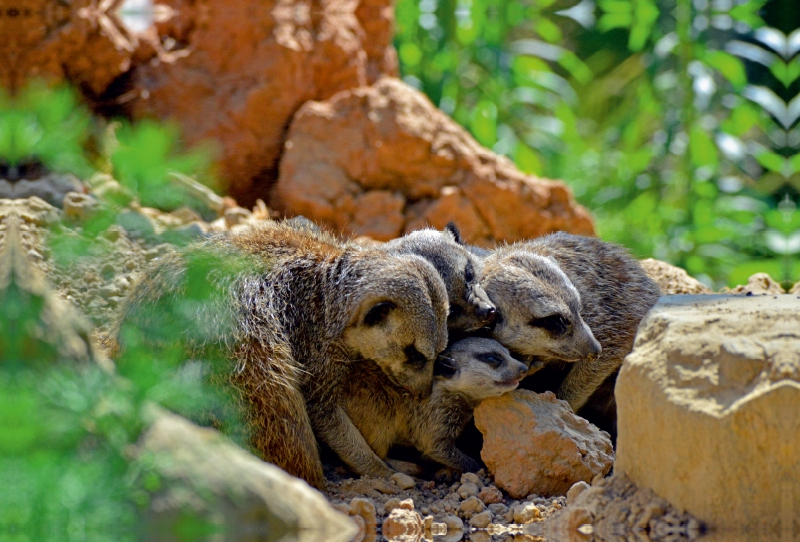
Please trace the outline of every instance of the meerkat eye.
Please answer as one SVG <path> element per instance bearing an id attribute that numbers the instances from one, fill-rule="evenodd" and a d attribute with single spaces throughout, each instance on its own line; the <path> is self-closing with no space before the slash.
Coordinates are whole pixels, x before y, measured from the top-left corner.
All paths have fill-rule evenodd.
<path id="1" fill-rule="evenodd" d="M 471 263 L 467 263 L 464 274 L 467 283 L 471 283 L 474 279 L 474 271 L 473 267 Z"/>
<path id="2" fill-rule="evenodd" d="M 476 356 L 479 361 L 485 363 L 493 368 L 498 368 L 503 362 L 502 358 L 493 353 L 483 353 Z"/>
<path id="3" fill-rule="evenodd" d="M 374 326 L 385 321 L 390 311 L 397 307 L 394 303 L 386 301 L 378 303 L 370 309 L 364 318 L 364 325 L 369 326 Z"/>
<path id="4" fill-rule="evenodd" d="M 464 311 L 464 309 L 460 306 L 455 304 L 451 304 L 449 310 L 449 316 L 453 317 L 461 315 Z"/>
<path id="5" fill-rule="evenodd" d="M 449 379 L 454 377 L 457 372 L 457 366 L 455 360 L 447 356 L 440 355 L 434 363 L 434 376 L 440 376 Z"/>
<path id="6" fill-rule="evenodd" d="M 406 363 L 414 369 L 419 371 L 423 369 L 427 364 L 428 360 L 423 354 L 419 352 L 413 344 L 407 346 L 404 350 L 406 357 Z"/>
<path id="7" fill-rule="evenodd" d="M 528 324 L 533 327 L 538 327 L 546 330 L 555 335 L 563 335 L 568 329 L 571 324 L 566 318 L 561 315 L 556 314 L 541 318 L 534 318 Z"/>

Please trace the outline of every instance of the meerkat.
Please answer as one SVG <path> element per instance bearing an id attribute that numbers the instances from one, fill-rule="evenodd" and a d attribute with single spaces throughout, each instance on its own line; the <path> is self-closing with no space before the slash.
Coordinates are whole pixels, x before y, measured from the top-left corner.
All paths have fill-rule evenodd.
<path id="1" fill-rule="evenodd" d="M 411 255 L 398 255 L 352 243 L 342 243 L 325 233 L 275 222 L 216 237 L 160 260 L 143 276 L 123 305 L 113 333 L 122 349 L 136 336 L 152 347 L 167 347 L 170 341 L 182 340 L 193 357 L 211 348 L 219 348 L 230 363 L 230 381 L 245 403 L 252 446 L 267 460 L 321 489 L 325 484 L 315 436 L 331 448 L 356 473 L 380 477 L 389 476 L 395 472 L 376 456 L 341 406 L 341 387 L 353 360 L 370 359 L 382 378 L 418 398 L 430 395 L 434 361 L 447 344 L 447 292 L 441 277 L 426 259 Z M 182 302 L 172 314 L 183 314 L 192 326 L 159 334 L 170 318 L 155 318 L 176 299 Z M 232 271 L 223 272 L 213 263 L 193 276 L 189 264 L 211 256 L 223 263 L 236 262 Z M 197 285 L 213 287 L 207 303 L 195 303 Z"/>
<path id="2" fill-rule="evenodd" d="M 494 319 L 496 310 L 480 283 L 481 260 L 467 250 L 463 243 L 460 233 L 455 224 L 450 222 L 443 231 L 432 229 L 424 229 L 411 232 L 397 239 L 387 242 L 384 246 L 388 251 L 399 254 L 415 254 L 428 260 L 437 270 L 442 277 L 447 288 L 450 307 L 448 318 L 448 328 L 451 334 L 467 334 L 490 325 Z"/>
<path id="3" fill-rule="evenodd" d="M 545 361 L 545 370 L 523 383 L 523 387 L 533 386 L 534 391 L 554 390 L 559 398 L 567 401 L 575 412 L 582 414 L 595 412 L 592 421 L 613 434 L 615 429 L 616 411 L 613 396 L 613 383 L 625 356 L 631 351 L 636 331 L 641 320 L 661 295 L 658 285 L 648 277 L 640 265 L 622 248 L 595 238 L 558 233 L 498 248 L 484 259 L 482 285 L 499 310 L 492 336 L 511 350 L 512 354 Z"/>
<path id="4" fill-rule="evenodd" d="M 475 472 L 481 465 L 456 447 L 456 439 L 472 417 L 473 410 L 477 403 L 486 398 L 500 395 L 516 388 L 528 369 L 526 364 L 512 358 L 507 349 L 493 339 L 472 337 L 453 343 L 435 362 L 433 391 L 430 397 L 419 401 L 383 378 L 379 368 L 372 362 L 354 364 L 344 389 L 344 408 L 371 448 L 383 460 L 393 445 L 411 445 L 427 457 L 456 472 Z M 453 473 L 443 469 L 438 476 L 449 477 Z"/>

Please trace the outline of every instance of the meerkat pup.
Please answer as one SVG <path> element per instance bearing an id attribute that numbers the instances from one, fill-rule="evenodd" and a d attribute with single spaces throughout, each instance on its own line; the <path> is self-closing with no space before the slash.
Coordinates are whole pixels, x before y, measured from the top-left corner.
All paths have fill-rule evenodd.
<path id="1" fill-rule="evenodd" d="M 466 334 L 487 326 L 493 322 L 495 315 L 495 307 L 480 284 L 481 260 L 469 251 L 463 244 L 460 233 L 455 224 L 451 222 L 443 231 L 432 229 L 424 229 L 411 232 L 400 238 L 387 242 L 384 246 L 388 251 L 398 254 L 415 254 L 428 260 L 440 274 L 446 286 L 450 305 L 450 312 L 448 316 L 448 328 L 451 333 Z"/>
<path id="2" fill-rule="evenodd" d="M 595 238 L 558 233 L 498 248 L 484 258 L 482 285 L 499 310 L 492 336 L 515 354 L 545 361 L 545 369 L 532 380 L 544 379 L 548 372 L 555 373 L 555 390 L 559 398 L 568 401 L 574 411 L 580 413 L 594 393 L 606 380 L 615 378 L 625 356 L 631 351 L 638 324 L 660 296 L 659 286 L 647 276 L 637 261 L 622 248 Z M 610 397 L 592 399 L 592 403 L 604 401 L 607 420 L 598 425 L 613 431 L 616 418 L 612 387 L 603 386 Z"/>
<path id="3" fill-rule="evenodd" d="M 512 358 L 506 348 L 492 339 L 472 337 L 461 340 L 451 345 L 435 362 L 433 391 L 430 397 L 421 400 L 414 398 L 382 376 L 380 369 L 373 362 L 354 364 L 344 390 L 344 406 L 351 419 L 376 454 L 384 460 L 393 445 L 406 445 L 414 447 L 427 457 L 457 472 L 474 472 L 480 468 L 479 463 L 458 449 L 455 444 L 457 437 L 472 418 L 472 412 L 477 403 L 486 398 L 500 395 L 516 388 L 528 369 L 527 365 Z"/>
<path id="4" fill-rule="evenodd" d="M 370 448 L 343 408 L 341 390 L 353 360 L 371 359 L 378 373 L 374 378 L 387 381 L 415 397 L 429 396 L 432 386 L 434 361 L 447 344 L 447 291 L 440 276 L 429 262 L 419 256 L 394 254 L 352 243 L 341 243 L 323 232 L 276 223 L 271 223 L 219 237 L 158 261 L 138 282 L 123 305 L 114 332 L 122 349 L 131 336 L 153 347 L 167 347 L 171 341 L 185 341 L 188 353 L 196 358 L 208 349 L 219 348 L 230 362 L 231 382 L 240 391 L 247 413 L 252 444 L 264 458 L 321 489 L 325 485 L 315 434 L 358 474 L 383 477 L 394 473 Z M 176 299 L 181 302 L 172 314 L 185 316 L 192 329 L 177 329 L 164 338 L 159 329 L 169 321 L 155 318 Z M 209 256 L 238 264 L 228 273 L 211 264 L 199 277 L 192 273 L 191 263 Z M 198 286 L 213 285 L 213 293 L 206 303 L 198 304 L 193 293 Z"/>

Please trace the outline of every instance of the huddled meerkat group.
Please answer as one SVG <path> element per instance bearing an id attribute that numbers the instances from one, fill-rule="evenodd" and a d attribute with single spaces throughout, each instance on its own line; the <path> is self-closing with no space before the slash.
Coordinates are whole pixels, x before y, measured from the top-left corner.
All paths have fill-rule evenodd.
<path id="1" fill-rule="evenodd" d="M 318 443 L 328 446 L 355 474 L 388 477 L 394 473 L 387 456 L 394 445 L 411 446 L 443 468 L 442 473 L 477 470 L 479 463 L 458 449 L 455 443 L 478 401 L 516 388 L 522 379 L 525 388 L 545 384 L 579 413 L 591 413 L 599 423 L 614 429 L 613 381 L 625 355 L 630 351 L 638 323 L 661 294 L 657 286 L 622 248 L 595 239 L 559 233 L 489 251 L 464 245 L 454 224 L 443 230 L 418 230 L 386 244 L 366 244 L 334 237 L 305 220 L 292 219 L 219 235 L 153 262 L 122 304 L 109 341 L 112 355 L 119 355 L 134 340 L 153 348 L 169 348 L 180 342 L 188 358 L 199 359 L 212 347 L 230 361 L 228 382 L 240 393 L 252 446 L 263 458 L 320 488 L 325 485 Z M 158 333 L 158 313 L 172 301 L 190 297 L 197 281 L 214 285 L 214 294 L 202 304 L 190 305 L 186 328 L 168 337 Z M 232 272 L 207 265 L 199 279 L 190 270 L 205 255 L 238 262 Z"/>

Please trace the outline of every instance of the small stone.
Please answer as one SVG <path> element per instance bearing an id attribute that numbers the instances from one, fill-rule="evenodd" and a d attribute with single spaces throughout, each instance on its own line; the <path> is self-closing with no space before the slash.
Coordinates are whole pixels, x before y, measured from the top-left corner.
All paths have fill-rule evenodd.
<path id="1" fill-rule="evenodd" d="M 410 499 L 405 499 L 400 501 L 398 507 L 398 508 L 408 510 L 414 510 L 414 504 L 413 499 L 408 498 Z"/>
<path id="2" fill-rule="evenodd" d="M 463 498 L 461 499 L 465 499 L 471 496 L 477 496 L 479 492 L 478 488 L 476 484 L 471 482 L 467 482 L 462 484 L 456 492 Z"/>
<path id="3" fill-rule="evenodd" d="M 477 514 L 476 514 L 470 518 L 469 523 L 471 526 L 481 528 L 488 526 L 492 522 L 493 516 L 492 511 L 486 510 Z"/>
<path id="4" fill-rule="evenodd" d="M 119 288 L 113 285 L 107 285 L 100 288 L 99 292 L 101 297 L 105 299 L 108 299 L 112 297 L 118 297 L 122 295 L 122 293 Z"/>
<path id="5" fill-rule="evenodd" d="M 228 226 L 231 227 L 247 222 L 251 218 L 252 214 L 249 210 L 241 207 L 235 207 L 224 210 L 224 218 Z"/>
<path id="6" fill-rule="evenodd" d="M 350 501 L 349 513 L 354 520 L 359 524 L 360 534 L 362 524 L 364 527 L 364 531 L 360 538 L 358 536 L 354 539 L 364 542 L 374 542 L 376 538 L 377 520 L 377 515 L 374 503 L 370 499 L 364 498 L 355 498 Z"/>
<path id="7" fill-rule="evenodd" d="M 475 496 L 471 496 L 462 502 L 459 506 L 458 510 L 462 513 L 463 517 L 469 519 L 474 515 L 481 512 L 486 508 L 483 502 Z"/>
<path id="8" fill-rule="evenodd" d="M 574 484 L 568 491 L 566 497 L 567 501 L 567 505 L 572 504 L 575 500 L 584 490 L 590 488 L 589 484 L 583 481 L 579 481 Z"/>
<path id="9" fill-rule="evenodd" d="M 69 192 L 64 195 L 62 204 L 65 216 L 69 219 L 77 221 L 84 221 L 91 217 L 98 207 L 98 202 L 92 196 L 78 192 Z"/>
<path id="10" fill-rule="evenodd" d="M 404 490 L 414 488 L 416 484 L 413 478 L 403 473 L 397 473 L 393 474 L 389 479 L 396 484 L 400 488 Z"/>
<path id="11" fill-rule="evenodd" d="M 383 515 L 389 514 L 391 511 L 400 506 L 400 499 L 392 497 L 385 502 L 383 506 L 384 511 Z"/>
<path id="12" fill-rule="evenodd" d="M 478 494 L 478 498 L 488 505 L 502 502 L 503 498 L 502 492 L 494 486 L 487 486 L 482 488 Z"/>
<path id="13" fill-rule="evenodd" d="M 416 511 L 402 508 L 395 508 L 382 524 L 382 532 L 385 537 L 390 540 L 420 540 L 424 532 L 424 526 L 422 518 Z"/>
<path id="14" fill-rule="evenodd" d="M 101 267 L 100 273 L 104 277 L 110 278 L 115 275 L 117 271 L 114 265 L 108 262 Z"/>
<path id="15" fill-rule="evenodd" d="M 504 515 L 510 510 L 505 504 L 499 503 L 488 504 L 488 509 L 492 511 L 496 515 Z"/>
<path id="16" fill-rule="evenodd" d="M 468 483 L 472 483 L 480 488 L 484 485 L 477 474 L 469 472 L 465 473 L 461 476 L 461 484 Z"/>
<path id="17" fill-rule="evenodd" d="M 462 530 L 464 525 L 462 519 L 457 516 L 453 515 L 448 515 L 443 518 L 442 522 L 447 526 L 447 532 Z"/>
<path id="18" fill-rule="evenodd" d="M 513 519 L 514 523 L 522 524 L 529 523 L 540 520 L 541 518 L 541 513 L 535 504 L 531 503 L 523 503 L 514 508 L 513 515 Z"/>

